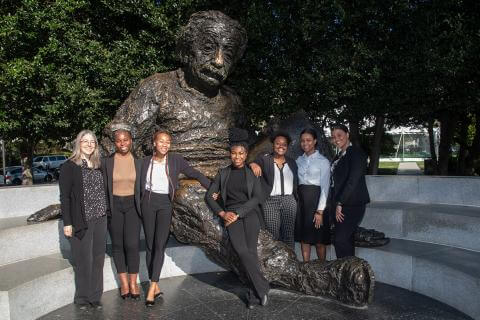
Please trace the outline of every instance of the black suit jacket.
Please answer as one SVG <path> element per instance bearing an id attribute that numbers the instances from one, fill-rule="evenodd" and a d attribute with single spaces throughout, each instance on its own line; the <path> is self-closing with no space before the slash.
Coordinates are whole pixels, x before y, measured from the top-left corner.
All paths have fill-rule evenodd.
<path id="1" fill-rule="evenodd" d="M 226 203 L 228 179 L 232 169 L 231 165 L 219 170 L 208 190 L 205 197 L 206 202 L 215 214 L 225 210 L 224 204 Z M 259 205 L 263 196 L 262 186 L 259 178 L 255 177 L 250 168 L 246 167 L 246 179 L 248 194 L 247 193 L 248 201 L 235 211 L 239 218 L 243 218 L 255 211 L 261 224 L 263 220 L 261 216 Z M 216 201 L 212 198 L 212 194 L 220 192 L 222 203 L 221 205 L 218 200 Z"/>
<path id="2" fill-rule="evenodd" d="M 85 220 L 84 196 L 82 171 L 81 167 L 70 160 L 68 160 L 61 165 L 60 170 L 59 182 L 60 198 L 62 218 L 65 226 L 72 226 L 74 230 L 74 234 L 77 238 L 82 239 L 87 229 L 87 224 Z"/>
<path id="3" fill-rule="evenodd" d="M 370 200 L 365 178 L 367 159 L 366 155 L 359 147 L 349 146 L 346 151 L 346 153 L 338 162 L 333 172 L 332 177 L 334 184 L 332 198 L 334 202 L 332 206 L 339 202 L 345 206 L 354 206 L 365 205 L 370 202 Z"/>
<path id="4" fill-rule="evenodd" d="M 169 177 L 169 196 L 172 201 L 176 190 L 178 186 L 179 174 L 181 173 L 185 175 L 190 178 L 197 179 L 207 190 L 210 185 L 210 180 L 204 176 L 201 172 L 195 169 L 184 159 L 182 155 L 175 153 L 170 153 L 170 151 L 167 155 L 167 161 Z M 149 167 L 151 163 L 152 156 L 148 156 L 142 159 L 141 177 L 140 182 L 141 198 L 143 198 L 146 193 L 146 178 Z"/>
<path id="5" fill-rule="evenodd" d="M 111 216 L 111 208 L 113 208 L 113 178 L 114 162 L 114 158 L 115 152 L 106 158 L 102 158 L 102 172 L 104 177 L 104 181 L 107 198 L 108 208 L 107 214 Z M 134 191 L 135 206 L 139 215 L 141 215 L 140 194 L 140 179 L 142 164 L 142 160 L 134 157 L 134 162 L 136 174 L 136 178 L 135 182 Z"/>
<path id="6" fill-rule="evenodd" d="M 259 154 L 253 162 L 257 164 L 261 167 L 262 171 L 261 180 L 264 194 L 262 203 L 266 200 L 271 193 L 273 188 L 275 173 L 274 165 L 275 166 L 273 155 L 269 154 Z M 296 199 L 298 199 L 297 193 L 298 181 L 298 168 L 295 160 L 287 156 L 285 156 L 287 164 L 292 171 L 293 175 L 293 194 Z"/>

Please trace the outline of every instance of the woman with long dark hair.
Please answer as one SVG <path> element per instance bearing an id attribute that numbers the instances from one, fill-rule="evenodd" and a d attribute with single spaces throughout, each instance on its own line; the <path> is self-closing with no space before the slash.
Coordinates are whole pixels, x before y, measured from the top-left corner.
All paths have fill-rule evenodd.
<path id="1" fill-rule="evenodd" d="M 268 298 L 269 284 L 261 272 L 258 260 L 257 249 L 257 244 L 261 221 L 260 203 L 263 196 L 261 182 L 245 164 L 248 152 L 248 134 L 242 130 L 232 130 L 230 136 L 230 151 L 231 165 L 220 170 L 211 185 L 205 197 L 207 203 L 214 212 L 223 219 L 226 228 L 233 247 L 240 259 L 242 265 L 246 271 L 251 287 L 247 296 L 248 308 L 252 309 L 256 300 L 263 306 L 267 304 Z M 214 195 L 219 193 L 223 201 L 221 205 L 216 201 Z"/>
<path id="2" fill-rule="evenodd" d="M 140 258 L 139 251 L 141 223 L 140 214 L 140 177 L 142 161 L 134 156 L 131 151 L 132 147 L 132 139 L 131 128 L 128 124 L 116 123 L 112 128 L 116 152 L 103 160 L 102 169 L 104 176 L 109 207 L 108 213 L 108 228 L 112 242 L 112 253 L 120 285 L 120 296 L 124 299 L 128 297 L 137 300 L 141 295 L 137 284 Z"/>
<path id="3" fill-rule="evenodd" d="M 365 213 L 366 205 L 370 200 L 365 178 L 367 157 L 363 151 L 350 143 L 348 127 L 339 123 L 331 127 L 331 133 L 332 141 L 339 151 L 331 166 L 331 173 L 330 202 L 329 207 L 334 218 L 335 229 L 334 236 L 334 244 L 337 258 L 355 255 L 354 240 L 354 234 Z"/>
<path id="4" fill-rule="evenodd" d="M 154 133 L 153 140 L 154 154 L 143 159 L 141 178 L 141 209 L 146 241 L 146 260 L 149 277 L 151 282 L 147 293 L 146 302 L 146 306 L 154 306 L 155 300 L 161 293 L 158 283 L 164 260 L 164 253 L 168 239 L 172 215 L 172 203 L 178 183 L 178 178 L 180 173 L 197 180 L 207 189 L 211 182 L 201 173 L 197 170 L 191 167 L 189 163 L 179 154 L 169 152 L 172 140 L 171 135 L 165 131 L 159 130 Z"/>
<path id="5" fill-rule="evenodd" d="M 310 260 L 311 245 L 315 246 L 318 259 L 324 261 L 326 257 L 326 245 L 330 243 L 330 227 L 328 221 L 328 215 L 324 213 L 327 202 L 330 180 L 330 162 L 316 149 L 317 143 L 317 134 L 315 130 L 311 128 L 305 128 L 300 135 L 300 144 L 303 151 L 303 155 L 299 156 L 296 161 L 298 168 L 299 185 L 298 192 L 300 205 L 298 230 L 297 231 L 297 237 L 301 244 L 302 257 L 305 262 Z"/>
<path id="6" fill-rule="evenodd" d="M 101 298 L 103 291 L 103 270 L 105 255 L 107 220 L 106 216 L 107 206 L 103 177 L 100 169 L 101 163 L 97 138 L 91 130 L 83 130 L 77 136 L 72 156 L 61 166 L 59 182 L 61 207 L 65 236 L 69 238 L 72 251 L 76 290 L 73 302 L 83 310 L 90 305 L 95 308 L 101 308 Z"/>

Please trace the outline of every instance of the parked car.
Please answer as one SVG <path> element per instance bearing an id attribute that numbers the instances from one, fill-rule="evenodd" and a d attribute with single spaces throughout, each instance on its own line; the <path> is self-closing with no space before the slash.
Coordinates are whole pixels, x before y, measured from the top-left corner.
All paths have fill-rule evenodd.
<path id="1" fill-rule="evenodd" d="M 60 167 L 60 165 L 64 163 L 67 159 L 67 156 L 63 155 L 47 155 L 43 156 L 38 156 L 34 157 L 33 161 L 33 165 L 36 166 L 41 166 L 43 169 L 48 170 L 52 170 Z"/>
<path id="2" fill-rule="evenodd" d="M 6 167 L 6 185 L 18 185 L 22 184 L 23 176 L 23 166 L 15 166 L 13 167 Z M 33 167 L 33 179 L 34 183 L 47 182 L 51 182 L 53 179 L 53 175 L 40 167 Z"/>

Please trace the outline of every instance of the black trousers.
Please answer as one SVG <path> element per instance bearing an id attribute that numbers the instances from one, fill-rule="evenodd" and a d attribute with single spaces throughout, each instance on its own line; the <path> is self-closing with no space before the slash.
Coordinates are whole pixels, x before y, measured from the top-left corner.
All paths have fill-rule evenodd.
<path id="1" fill-rule="evenodd" d="M 127 272 L 132 274 L 139 272 L 139 252 L 140 238 L 141 220 L 135 208 L 134 195 L 130 196 L 113 196 L 113 206 L 111 214 L 108 220 L 108 228 L 112 242 L 112 252 L 115 265 L 118 273 L 123 273 Z"/>
<path id="2" fill-rule="evenodd" d="M 335 226 L 334 245 L 337 258 L 341 258 L 355 255 L 354 236 L 359 224 L 361 221 L 365 212 L 365 205 L 361 206 L 343 206 L 342 209 L 345 219 L 341 224 L 335 220 Z"/>
<path id="3" fill-rule="evenodd" d="M 258 260 L 257 247 L 258 237 L 260 229 L 260 222 L 256 212 L 252 212 L 242 219 L 239 219 L 231 225 L 227 227 L 228 233 L 233 247 L 239 256 L 241 262 L 253 287 L 254 293 L 251 288 L 248 300 L 253 300 L 255 296 L 259 299 L 269 292 L 269 283 L 265 278 L 261 272 Z"/>
<path id="4" fill-rule="evenodd" d="M 106 216 L 101 217 L 87 222 L 88 228 L 82 240 L 74 236 L 70 238 L 71 247 L 73 259 L 76 290 L 74 298 L 74 303 L 81 304 L 100 301 L 103 291 L 103 269 L 105 257 L 106 242 L 107 220 Z"/>
<path id="5" fill-rule="evenodd" d="M 160 194 L 147 192 L 142 200 L 142 214 L 146 243 L 146 263 L 150 280 L 153 281 L 158 282 L 164 261 L 164 253 L 169 236 L 169 232 L 172 215 L 172 205 L 170 200 L 168 194 Z"/>

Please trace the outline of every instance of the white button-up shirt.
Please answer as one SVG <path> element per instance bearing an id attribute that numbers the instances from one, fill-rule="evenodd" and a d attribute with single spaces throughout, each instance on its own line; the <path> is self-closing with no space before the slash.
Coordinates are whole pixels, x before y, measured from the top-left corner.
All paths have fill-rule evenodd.
<path id="1" fill-rule="evenodd" d="M 286 162 L 285 162 L 283 167 L 284 187 L 284 195 L 291 195 L 293 192 L 293 178 L 294 178 L 292 170 L 291 170 Z M 276 164 L 274 162 L 274 182 L 270 196 L 275 196 L 282 195 L 281 188 L 281 179 L 280 170 Z"/>
<path id="2" fill-rule="evenodd" d="M 321 187 L 321 192 L 317 210 L 324 210 L 326 206 L 330 183 L 330 161 L 322 155 L 317 150 L 309 156 L 304 153 L 303 155 L 298 157 L 296 161 L 298 168 L 299 185 L 303 184 L 306 185 L 315 185 Z"/>
<path id="3" fill-rule="evenodd" d="M 169 194 L 169 185 L 168 178 L 166 172 L 166 161 L 158 162 L 152 160 L 151 164 L 149 166 L 147 171 L 146 182 L 146 187 L 145 185 L 146 190 L 156 193 L 163 194 Z M 153 166 L 153 172 L 151 171 Z M 150 179 L 151 176 L 151 181 Z"/>

